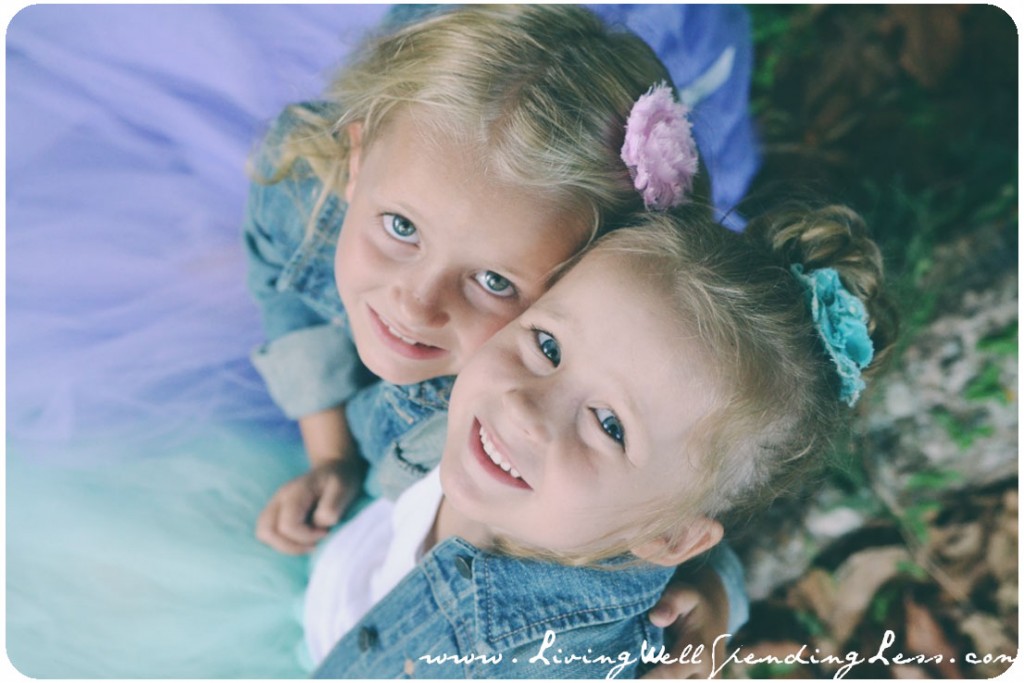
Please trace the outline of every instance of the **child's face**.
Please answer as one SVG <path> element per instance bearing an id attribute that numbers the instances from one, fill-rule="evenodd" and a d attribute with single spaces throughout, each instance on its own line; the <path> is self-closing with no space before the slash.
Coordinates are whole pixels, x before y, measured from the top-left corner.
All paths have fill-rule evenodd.
<path id="1" fill-rule="evenodd" d="M 355 343 L 363 363 L 380 378 L 401 385 L 460 372 L 470 354 L 541 295 L 548 272 L 583 246 L 590 230 L 579 216 L 570 215 L 523 191 L 485 179 L 476 157 L 463 147 L 426 144 L 411 115 L 401 113 L 369 147 L 353 156 L 346 194 L 349 206 L 337 247 L 335 262 L 337 287 L 350 318 Z"/>
<path id="2" fill-rule="evenodd" d="M 688 494 L 695 472 L 683 453 L 688 430 L 712 408 L 717 386 L 705 353 L 683 326 L 666 316 L 666 299 L 631 256 L 604 254 L 599 249 L 585 257 L 537 303 L 484 346 L 459 375 L 451 398 L 447 441 L 441 465 L 442 483 L 448 500 L 459 513 L 480 524 L 475 542 L 499 535 L 536 548 L 566 552 L 590 550 L 596 541 L 604 549 L 607 534 L 626 545 L 657 507 Z"/>

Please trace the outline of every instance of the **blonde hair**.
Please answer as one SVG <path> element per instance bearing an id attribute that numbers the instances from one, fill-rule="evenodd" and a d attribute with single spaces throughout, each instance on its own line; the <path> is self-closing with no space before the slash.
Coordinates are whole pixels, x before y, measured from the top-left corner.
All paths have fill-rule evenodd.
<path id="1" fill-rule="evenodd" d="M 592 221 L 593 235 L 615 227 L 617 218 L 643 207 L 620 155 L 626 118 L 635 100 L 655 83 L 672 80 L 664 66 L 647 44 L 633 33 L 608 27 L 588 9 L 566 5 L 458 6 L 367 41 L 329 87 L 322 106 L 290 108 L 295 124 L 279 145 L 273 182 L 299 170 L 298 162 L 324 183 L 317 206 L 346 185 L 351 144 L 347 124 L 362 123 L 361 146 L 369 148 L 399 113 L 415 108 L 415 116 L 437 140 L 458 140 L 479 154 L 483 169 L 494 178 L 526 189 Z M 694 203 L 710 206 L 707 175 L 701 172 Z"/>
<path id="2" fill-rule="evenodd" d="M 669 304 L 663 314 L 676 320 L 706 353 L 718 382 L 711 412 L 702 418 L 679 449 L 681 467 L 685 461 L 695 473 L 684 496 L 653 503 L 640 525 L 645 530 L 629 539 L 631 548 L 658 537 L 675 541 L 686 530 L 685 524 L 703 515 L 729 524 L 744 520 L 820 468 L 835 434 L 852 413 L 839 397 L 839 376 L 813 324 L 801 285 L 789 269 L 796 262 L 808 269 L 835 267 L 845 287 L 865 304 L 875 355 L 865 374 L 874 375 L 890 353 L 898 325 L 892 304 L 884 291 L 881 255 L 858 214 L 843 206 L 788 207 L 753 220 L 741 235 L 708 221 L 701 213 L 685 207 L 667 214 L 645 214 L 634 223 L 601 239 L 589 251 L 640 258 L 644 273 L 653 273 L 660 288 L 659 305 Z M 593 552 L 567 557 L 542 552 L 546 558 L 569 564 L 590 564 L 629 551 L 622 543 L 611 545 L 598 541 Z"/>

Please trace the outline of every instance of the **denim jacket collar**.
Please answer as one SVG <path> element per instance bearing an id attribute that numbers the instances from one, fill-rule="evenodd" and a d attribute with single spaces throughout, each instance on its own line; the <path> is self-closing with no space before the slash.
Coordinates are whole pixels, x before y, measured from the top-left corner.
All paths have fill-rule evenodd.
<path id="1" fill-rule="evenodd" d="M 421 566 L 436 589 L 441 584 L 453 586 L 472 584 L 479 633 L 475 635 L 498 651 L 508 650 L 542 639 L 548 629 L 559 632 L 621 620 L 641 615 L 653 605 L 664 590 L 674 569 L 645 563 L 633 563 L 629 557 L 609 561 L 603 568 L 585 568 L 488 553 L 458 538 L 451 538 L 441 543 L 428 554 Z"/>
<path id="2" fill-rule="evenodd" d="M 331 192 L 325 200 L 312 231 L 304 234 L 300 245 L 281 271 L 277 286 L 280 291 L 292 290 L 303 296 L 306 303 L 329 320 L 345 313 L 335 282 L 334 267 L 337 242 L 347 209 L 347 203 Z M 308 195 L 304 200 L 310 203 L 315 201 L 316 185 L 308 180 L 297 192 Z"/>

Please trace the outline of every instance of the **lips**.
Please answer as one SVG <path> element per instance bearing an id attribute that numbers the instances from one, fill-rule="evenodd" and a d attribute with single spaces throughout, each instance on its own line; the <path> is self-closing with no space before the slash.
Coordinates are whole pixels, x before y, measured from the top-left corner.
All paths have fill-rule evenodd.
<path id="1" fill-rule="evenodd" d="M 372 326 L 377 336 L 386 347 L 404 357 L 414 360 L 432 360 L 445 355 L 447 351 L 442 348 L 422 343 L 398 328 L 381 316 L 372 307 L 367 307 Z"/>
<path id="2" fill-rule="evenodd" d="M 494 478 L 501 483 L 515 488 L 526 489 L 532 488 L 523 478 L 504 449 L 497 444 L 494 437 L 482 426 L 478 420 L 474 420 L 470 438 L 470 446 L 480 465 Z"/>

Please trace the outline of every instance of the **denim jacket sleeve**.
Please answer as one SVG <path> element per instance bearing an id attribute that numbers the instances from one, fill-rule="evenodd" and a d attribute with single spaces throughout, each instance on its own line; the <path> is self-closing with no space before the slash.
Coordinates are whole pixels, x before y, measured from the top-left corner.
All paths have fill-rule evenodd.
<path id="1" fill-rule="evenodd" d="M 721 582 L 729 603 L 729 612 L 727 628 L 727 633 L 734 635 L 749 620 L 749 600 L 745 587 L 745 576 L 741 561 L 729 544 L 722 542 L 715 546 L 709 553 L 707 559 L 709 565 L 717 574 Z"/>
<path id="2" fill-rule="evenodd" d="M 363 371 L 347 328 L 347 318 L 334 284 L 333 253 L 344 216 L 344 203 L 332 194 L 319 209 L 312 230 L 307 229 L 322 186 L 304 163 L 298 161 L 293 172 L 276 183 L 252 182 L 244 222 L 244 243 L 248 259 L 248 286 L 261 311 L 267 341 L 252 351 L 251 359 L 268 386 L 269 393 L 287 416 L 295 418 L 343 403 L 359 386 Z M 255 171 L 265 178 L 274 172 L 274 147 L 295 123 L 294 115 L 286 112 L 275 121 L 258 154 Z"/>
<path id="3" fill-rule="evenodd" d="M 394 500 L 406 489 L 438 465 L 445 442 L 449 396 L 454 377 L 440 377 L 409 385 L 397 385 L 380 381 L 360 390 L 346 404 L 346 414 L 351 433 L 363 457 L 371 466 L 365 484 L 367 493 L 375 497 L 382 496 Z"/>

